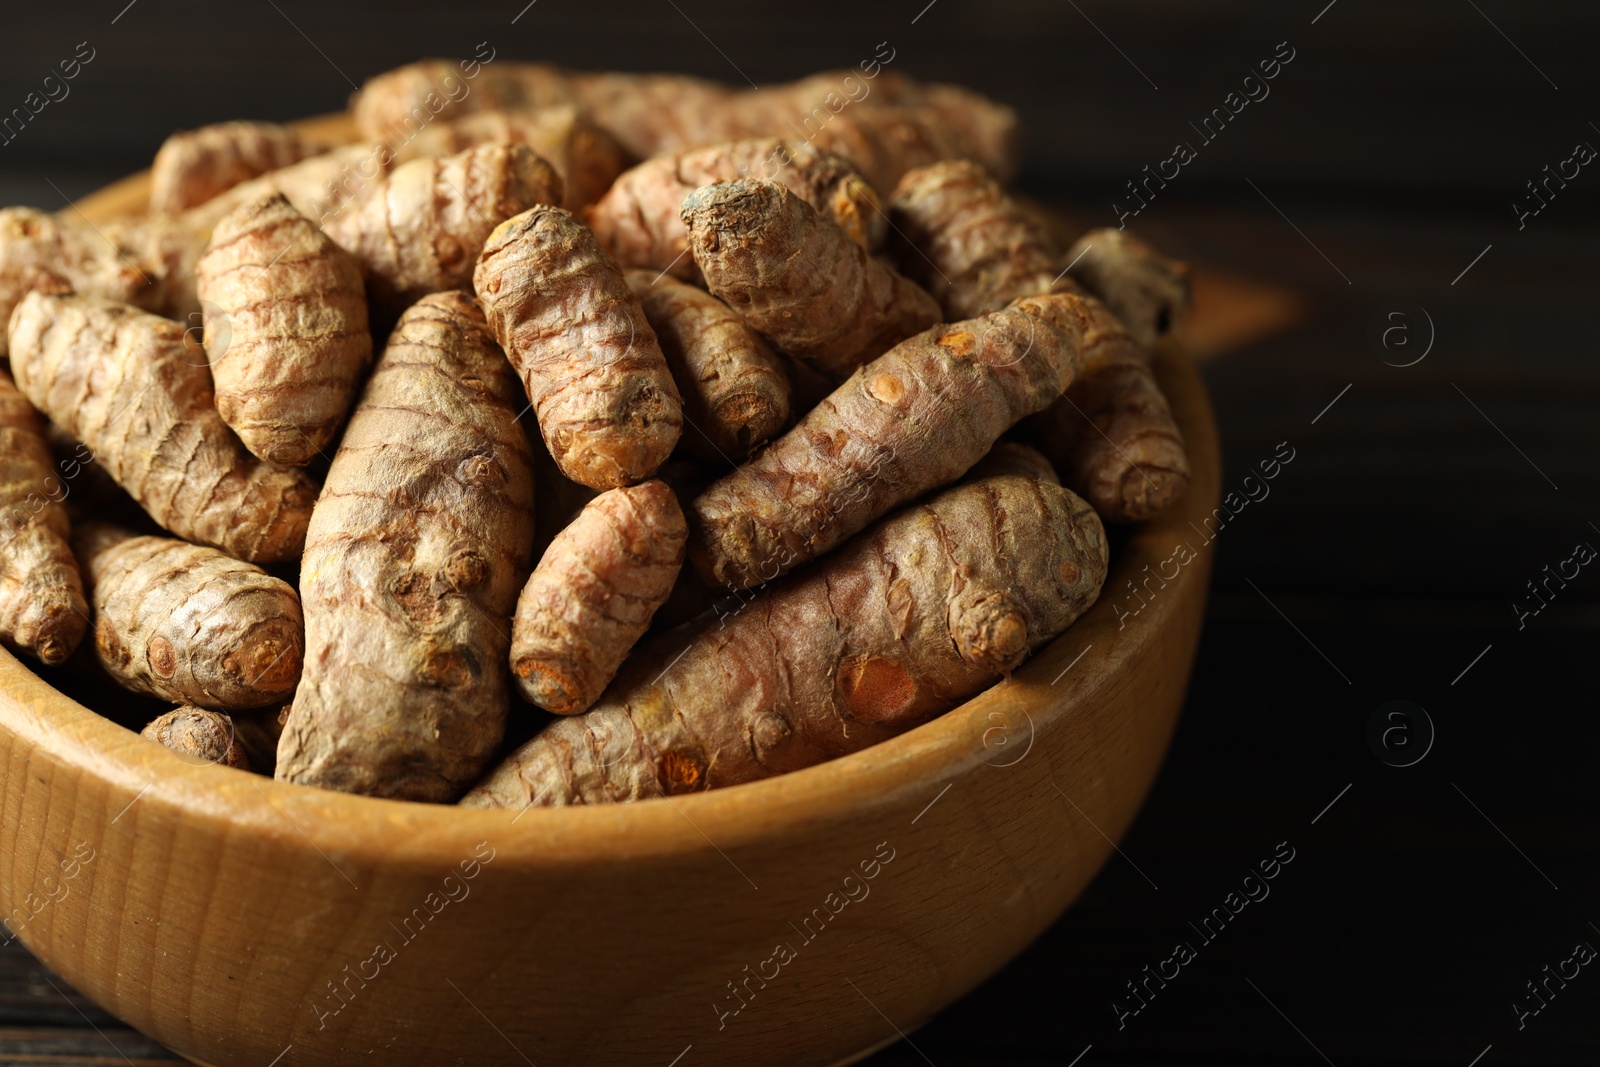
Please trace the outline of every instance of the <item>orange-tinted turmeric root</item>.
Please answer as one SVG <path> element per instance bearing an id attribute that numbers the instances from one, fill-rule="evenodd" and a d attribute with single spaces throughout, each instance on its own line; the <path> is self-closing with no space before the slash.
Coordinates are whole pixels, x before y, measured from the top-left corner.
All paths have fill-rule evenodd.
<path id="1" fill-rule="evenodd" d="M 495 336 L 522 377 L 546 445 L 564 475 L 597 490 L 633 484 L 650 477 L 669 456 L 682 431 L 682 403 L 663 354 L 639 302 L 614 260 L 599 245 L 592 232 L 563 208 L 541 205 L 505 221 L 490 234 L 474 273 L 475 287 Z"/>
<path id="2" fill-rule="evenodd" d="M 301 673 L 304 636 L 300 603 L 294 589 L 285 582 L 217 550 L 169 538 L 136 535 L 102 523 L 89 523 L 76 532 L 74 543 L 84 568 L 95 610 L 95 649 L 102 667 L 129 690 L 216 710 L 250 709 L 281 703 L 293 692 Z"/>
<path id="3" fill-rule="evenodd" d="M 860 370 L 764 451 L 702 493 L 691 506 L 691 558 L 707 581 L 732 590 L 764 583 L 828 551 L 895 507 L 962 476 L 1017 421 L 1050 405 L 1106 339 L 1084 297 L 1063 293 L 1024 299 L 987 316 L 935 328 L 903 342 Z"/>
<path id="4" fill-rule="evenodd" d="M 230 121 L 172 134 L 160 147 L 151 166 L 150 211 L 159 214 L 175 214 L 203 203 L 240 184 L 314 155 L 319 151 L 291 127 L 266 122 Z"/>
<path id="5" fill-rule="evenodd" d="M 253 458 L 214 409 L 211 375 L 200 347 L 187 342 L 185 326 L 119 303 L 91 297 L 34 294 L 25 297 L 10 321 L 11 361 L 18 386 L 43 414 L 91 449 L 96 461 L 161 525 L 184 539 L 217 547 L 238 558 L 260 563 L 299 557 L 318 486 L 303 472 L 276 467 Z"/>
<path id="6" fill-rule="evenodd" d="M 373 77 L 352 100 L 352 113 L 364 136 L 376 140 L 393 138 L 396 132 L 485 110 L 517 110 L 573 104 L 616 137 L 638 159 L 726 141 L 775 136 L 802 138 L 851 159 L 880 190 L 888 190 L 905 170 L 944 158 L 973 157 L 1004 178 L 1014 170 L 1017 153 L 1017 117 L 1011 109 L 958 86 L 924 83 L 886 70 L 874 59 L 871 72 L 851 70 L 820 73 L 795 82 L 747 91 L 699 78 L 670 74 L 580 73 L 542 64 L 501 61 L 490 64 L 425 60 Z"/>
<path id="7" fill-rule="evenodd" d="M 562 198 L 561 180 L 553 168 L 524 144 L 483 144 L 445 158 L 420 158 L 400 165 L 351 208 L 324 222 L 324 231 L 359 260 L 367 272 L 368 292 L 374 316 L 391 321 L 407 306 L 428 293 L 470 288 L 475 262 L 491 232 L 503 221 L 538 204 L 558 204 Z"/>
<path id="8" fill-rule="evenodd" d="M 244 746 L 237 735 L 233 720 L 226 714 L 189 705 L 185 705 L 164 714 L 149 723 L 141 732 L 141 736 L 169 748 L 192 763 L 215 763 L 243 770 L 249 769 L 249 760 Z"/>
<path id="9" fill-rule="evenodd" d="M 784 428 L 790 415 L 790 384 L 782 360 L 740 316 L 714 296 L 669 276 L 645 270 L 628 271 L 627 279 L 634 293 L 638 296 L 683 399 L 686 426 L 680 440 L 685 449 L 702 458 L 738 463 Z"/>
<path id="10" fill-rule="evenodd" d="M 551 712 L 568 715 L 584 711 L 599 697 L 672 589 L 684 558 L 687 527 L 674 492 L 658 480 L 602 492 L 555 538 L 521 592 L 512 624 L 511 667 L 523 697 Z"/>
<path id="11" fill-rule="evenodd" d="M 838 155 L 820 150 L 809 142 L 766 137 L 725 143 L 651 159 L 622 174 L 602 199 L 588 212 L 587 220 L 599 239 L 623 266 L 666 271 L 685 281 L 699 281 L 700 273 L 688 250 L 688 233 L 681 214 L 684 199 L 696 189 L 716 183 L 750 177 L 774 180 L 838 225 L 855 243 L 872 252 L 880 246 L 888 223 L 877 193 L 855 167 Z"/>
<path id="12" fill-rule="evenodd" d="M 296 211 L 280 193 L 242 205 L 220 222 L 197 269 L 197 286 L 203 309 L 204 341 L 213 379 L 217 411 L 255 456 L 279 465 L 304 466 L 332 443 L 351 405 L 362 373 L 371 362 L 372 350 L 362 272 L 356 260 Z"/>
<path id="13" fill-rule="evenodd" d="M 124 240 L 114 227 L 108 235 L 72 217 L 64 217 L 26 207 L 0 208 L 0 331 L 4 330 L 14 309 L 31 290 L 57 294 L 72 293 L 131 303 L 158 311 L 164 298 L 156 267 L 143 259 L 137 242 Z M 0 335 L 0 357 L 7 353 L 7 340 Z"/>
<path id="14" fill-rule="evenodd" d="M 64 502 L 72 487 L 57 467 L 40 417 L 9 376 L 0 370 L 0 639 L 50 665 L 60 665 L 76 648 L 88 625 L 88 610 L 79 568 L 69 543 L 69 517 Z"/>
<path id="15" fill-rule="evenodd" d="M 395 137 L 391 144 L 401 162 L 425 156 L 447 156 L 478 145 L 496 143 L 522 143 L 549 163 L 561 178 L 564 194 L 560 205 L 578 213 L 601 198 L 630 163 L 628 154 L 611 134 L 569 104 L 524 110 L 485 111 L 468 114 L 449 122 L 433 122 Z"/>
<path id="16" fill-rule="evenodd" d="M 1148 344 L 1140 345 L 1097 299 L 1085 297 L 1108 341 L 1087 354 L 1076 380 L 1048 410 L 1030 420 L 1026 431 L 1053 461 L 1067 485 L 1086 497 L 1108 521 L 1141 521 L 1160 513 L 1184 492 L 1189 474 L 1186 447 L 1151 368 Z M 895 193 L 891 211 L 901 243 L 900 260 L 907 271 L 931 287 L 952 319 L 994 311 L 1021 297 L 1048 292 L 1084 292 L 1059 264 L 1047 237 L 1025 209 L 976 163 L 948 160 L 906 174 Z M 1176 276 L 1154 252 L 1113 230 L 1092 233 L 1069 255 L 1093 261 L 1092 278 L 1107 292 L 1116 292 L 1122 305 L 1152 335 L 1157 300 L 1175 299 Z"/>
<path id="17" fill-rule="evenodd" d="M 888 519 L 809 571 L 764 590 L 745 610 L 663 635 L 643 646 L 593 711 L 555 722 L 512 754 L 462 801 L 468 806 L 513 808 L 628 801 L 727 786 L 789 772 L 868 747 L 943 712 L 1017 667 L 1030 652 L 1060 633 L 1095 600 L 1107 569 L 1107 542 L 1093 509 L 1068 491 L 1030 478 L 1002 477 L 956 487 Z"/>
<path id="18" fill-rule="evenodd" d="M 1018 298 L 1053 291 L 1081 291 L 1067 278 L 1047 237 L 1019 204 L 978 164 L 964 160 L 939 162 L 907 173 L 894 191 L 889 214 L 895 228 L 893 250 L 900 269 L 928 290 L 939 301 L 947 318 L 954 322 L 999 310 Z"/>
<path id="19" fill-rule="evenodd" d="M 925 291 L 855 243 L 836 225 L 778 183 L 762 179 L 743 179 L 699 188 L 684 201 L 683 218 L 689 230 L 690 249 L 710 289 L 781 350 L 837 381 L 899 342 L 941 321 L 939 306 Z"/>

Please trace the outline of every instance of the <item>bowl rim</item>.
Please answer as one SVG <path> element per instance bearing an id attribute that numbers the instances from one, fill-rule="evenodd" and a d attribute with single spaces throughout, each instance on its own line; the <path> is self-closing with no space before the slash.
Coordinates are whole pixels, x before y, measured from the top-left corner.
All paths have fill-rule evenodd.
<path id="1" fill-rule="evenodd" d="M 1188 444 L 1192 474 L 1188 490 L 1165 514 L 1126 530 L 1099 599 L 1072 627 L 1042 648 L 1012 675 L 922 726 L 858 752 L 776 777 L 714 790 L 623 804 L 526 809 L 477 809 L 338 793 L 216 765 L 196 765 L 57 691 L 7 650 L 0 648 L 0 729 L 24 744 L 28 757 L 68 766 L 106 784 L 108 810 L 193 819 L 304 841 L 328 858 L 339 857 L 356 866 L 450 866 L 464 855 L 465 842 L 491 839 L 509 865 L 539 867 L 619 863 L 631 858 L 714 848 L 720 851 L 820 822 L 865 817 L 865 813 L 932 793 L 929 787 L 954 781 L 981 763 L 1003 766 L 989 740 L 998 718 L 1008 733 L 1018 713 L 1028 720 L 1030 747 L 1041 732 L 1059 729 L 1077 707 L 1139 663 L 1193 597 L 1205 597 L 1210 563 L 1182 568 L 1144 611 L 1118 618 L 1112 593 L 1140 569 L 1171 558 L 1178 542 L 1190 542 L 1219 503 L 1221 458 L 1214 419 L 1199 370 L 1176 344 L 1161 344 L 1155 354 L 1156 371 Z M 125 212 L 148 193 L 148 170 L 121 180 L 78 202 L 73 209 L 95 219 Z M 345 116 L 323 116 L 296 124 L 321 135 L 349 130 Z M 1089 667 L 1065 677 L 1098 645 Z"/>

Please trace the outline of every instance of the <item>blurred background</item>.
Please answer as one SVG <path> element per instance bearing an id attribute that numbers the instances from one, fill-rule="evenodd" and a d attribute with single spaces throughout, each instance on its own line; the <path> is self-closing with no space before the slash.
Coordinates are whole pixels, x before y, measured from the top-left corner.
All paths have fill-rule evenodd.
<path id="1" fill-rule="evenodd" d="M 112 0 L 86 5 L 12 7 L 0 36 L 0 115 L 21 103 L 63 59 L 93 54 L 69 89 L 0 146 L 0 202 L 52 209 L 145 165 L 169 132 L 234 117 L 284 120 L 338 109 L 366 77 L 425 55 L 465 56 L 486 41 L 498 57 L 627 70 L 675 70 L 757 85 L 855 64 L 888 44 L 896 71 L 973 86 L 1017 108 L 1027 134 L 1020 188 L 1083 226 L 1115 225 L 1129 183 L 1189 141 L 1198 155 L 1137 213 L 1129 228 L 1196 267 L 1209 325 L 1194 341 L 1220 420 L 1229 490 L 1286 441 L 1296 458 L 1216 541 L 1214 592 L 1188 704 L 1164 772 L 1121 852 L 1068 914 L 1015 963 L 933 1020 L 885 1020 L 911 1036 L 872 1057 L 871 1064 L 1264 1063 L 1593 1064 L 1600 1055 L 1600 976 L 1579 977 L 1521 1027 L 1511 1002 L 1583 940 L 1600 946 L 1595 643 L 1600 634 L 1600 579 L 1590 573 L 1541 586 L 1582 543 L 1600 547 L 1599 165 L 1572 167 L 1578 145 L 1600 146 L 1600 7 L 1572 2 L 1133 2 L 731 3 L 724 0 L 390 4 Z M 13 941 L 0 951 L 0 1063 L 178 1062 L 69 991 Z M 1120 1028 L 1111 1004 L 1281 841 L 1296 849 L 1295 863 L 1163 994 Z M 1265 59 L 1292 54 L 1268 89 L 1208 142 L 1194 128 Z"/>

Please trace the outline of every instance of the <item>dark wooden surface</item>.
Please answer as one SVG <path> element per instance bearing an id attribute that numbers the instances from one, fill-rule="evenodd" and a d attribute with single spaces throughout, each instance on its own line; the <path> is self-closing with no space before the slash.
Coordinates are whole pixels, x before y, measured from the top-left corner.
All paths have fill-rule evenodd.
<path id="1" fill-rule="evenodd" d="M 1214 597 L 1186 712 L 1164 774 L 1118 856 L 1073 909 L 1010 967 L 934 1020 L 886 1020 L 911 1035 L 871 1064 L 1266 1063 L 1591 1064 L 1600 1058 L 1600 974 L 1587 967 L 1520 1030 L 1511 1002 L 1583 939 L 1600 948 L 1595 644 L 1600 632 L 1600 580 L 1587 568 L 1520 630 L 1512 603 L 1583 540 L 1600 547 L 1600 369 L 1594 311 L 1600 268 L 1600 172 L 1584 171 L 1520 232 L 1510 206 L 1525 182 L 1583 138 L 1600 146 L 1593 57 L 1600 12 L 1580 4 L 1338 2 L 1298 4 L 959 4 L 876 5 L 630 4 L 601 14 L 542 0 L 511 26 L 520 4 L 392 5 L 382 21 L 352 5 L 205 5 L 142 0 L 111 25 L 121 0 L 90 17 L 32 8 L 7 17 L 0 91 L 20 100 L 33 76 L 87 36 L 101 49 L 72 92 L 0 154 L 0 201 L 55 205 L 141 163 L 168 129 L 238 115 L 285 117 L 334 108 L 363 75 L 426 52 L 462 52 L 488 37 L 510 55 L 625 68 L 671 68 L 764 81 L 851 62 L 887 37 L 913 73 L 970 82 L 1020 105 L 1031 125 L 1024 187 L 1105 225 L 1112 196 L 1285 38 L 1299 50 L 1268 99 L 1250 107 L 1133 225 L 1169 251 L 1303 293 L 1309 311 L 1293 329 L 1207 363 L 1233 486 L 1286 440 L 1297 457 L 1218 537 Z M 13 944 L 0 949 L 0 1063 L 178 1062 L 87 1004 Z M 1405 769 L 1381 763 L 1366 737 L 1375 708 L 1396 698 L 1425 707 L 1437 733 L 1427 757 Z M 1297 858 L 1209 945 L 1190 930 L 1283 840 Z M 1185 939 L 1199 955 L 1120 1030 L 1111 1004 Z M 1386 351 L 1369 340 L 1374 319 L 1405 325 L 1414 347 Z"/>

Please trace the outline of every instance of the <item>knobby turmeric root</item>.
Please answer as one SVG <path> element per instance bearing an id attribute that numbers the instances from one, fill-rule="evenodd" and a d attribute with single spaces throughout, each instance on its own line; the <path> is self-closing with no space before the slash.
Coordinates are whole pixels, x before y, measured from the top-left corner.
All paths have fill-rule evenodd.
<path id="1" fill-rule="evenodd" d="M 291 127 L 266 122 L 230 121 L 170 135 L 158 151 L 152 164 L 150 211 L 161 214 L 175 214 L 205 202 L 241 183 L 298 162 L 320 151 Z"/>
<path id="2" fill-rule="evenodd" d="M 524 145 L 486 144 L 440 159 L 422 158 L 401 165 L 351 209 L 326 222 L 324 229 L 332 239 L 355 255 L 368 272 L 368 290 L 374 313 L 391 319 L 424 294 L 470 287 L 475 262 L 491 231 L 503 221 L 538 204 L 556 204 L 562 199 L 561 180 L 553 168 Z"/>
<path id="3" fill-rule="evenodd" d="M 966 158 L 980 161 L 986 168 L 1008 180 L 1014 170 L 1019 150 L 1016 112 L 971 90 L 953 85 L 921 82 L 897 72 L 882 70 L 871 79 L 849 69 L 819 72 L 792 83 L 736 93 L 732 99 L 733 127 L 789 131 L 825 146 L 838 126 L 855 121 L 856 134 L 881 142 L 867 156 L 903 171 L 941 159 Z M 892 190 L 899 173 L 884 184 L 874 183 L 882 191 Z M 840 152 L 867 171 L 867 164 L 849 152 Z"/>
<path id="4" fill-rule="evenodd" d="M 1099 296 L 1128 327 L 1140 345 L 1148 349 L 1174 332 L 1191 301 L 1190 274 L 1187 264 L 1171 260 L 1123 230 L 1105 228 L 1086 232 L 1067 253 L 1072 276 L 1091 292 Z"/>
<path id="5" fill-rule="evenodd" d="M 432 122 L 390 141 L 400 161 L 427 156 L 447 156 L 478 145 L 493 143 L 522 143 L 549 163 L 561 178 L 564 194 L 560 205 L 576 213 L 597 202 L 630 164 L 630 157 L 612 135 L 569 104 L 518 111 L 480 111 L 449 122 Z"/>
<path id="6" fill-rule="evenodd" d="M 1002 309 L 1017 298 L 1054 291 L 1082 292 L 1067 275 L 1040 227 L 988 172 L 976 163 L 960 160 L 932 164 L 909 172 L 894 191 L 889 214 L 894 227 L 894 252 L 901 269 L 937 299 L 949 320 L 967 319 Z"/>
<path id="7" fill-rule="evenodd" d="M 463 93 L 462 65 L 443 59 L 427 59 L 375 76 L 351 99 L 351 113 L 364 137 L 383 141 L 432 123 L 453 121 L 479 111 L 518 111 L 573 104 L 616 137 L 633 157 L 643 158 L 705 142 L 694 140 L 708 110 L 731 92 L 727 87 L 701 79 L 682 75 L 580 74 L 541 64 L 500 61 L 487 65 L 472 63 L 471 84 Z"/>
<path id="8" fill-rule="evenodd" d="M 88 523 L 77 531 L 73 542 L 85 571 L 95 612 L 95 649 L 101 665 L 126 689 L 215 710 L 256 708 L 282 702 L 293 692 L 301 672 L 304 637 L 300 604 L 293 587 L 255 567 L 216 550 L 168 538 L 136 535 L 102 523 Z"/>
<path id="9" fill-rule="evenodd" d="M 772 579 L 824 553 L 900 505 L 961 476 L 1017 421 L 1048 406 L 1073 381 L 1078 369 L 1107 338 L 1083 297 L 1064 293 L 1024 299 L 988 316 L 933 328 L 900 344 L 861 369 L 763 452 L 707 489 L 691 506 L 691 558 L 708 583 L 742 590 Z"/>
<path id="10" fill-rule="evenodd" d="M 1148 344 L 1140 346 L 1099 301 L 1085 294 L 1085 304 L 1093 313 L 1107 342 L 1086 353 L 1075 381 L 1049 409 L 1030 420 L 1027 431 L 1058 467 L 1067 485 L 1088 498 L 1108 521 L 1140 521 L 1161 512 L 1186 489 L 1189 473 L 1186 447 L 1151 368 Z M 965 161 L 946 161 L 907 173 L 895 193 L 891 209 L 904 269 L 935 292 L 949 317 L 964 318 L 997 310 L 1021 297 L 1050 292 L 1084 292 L 1058 261 L 1039 225 L 979 165 Z M 1166 262 L 1138 242 L 1130 245 L 1114 230 L 1090 234 L 1070 255 L 1093 260 L 1096 282 L 1118 293 L 1124 307 L 1141 318 L 1150 337 L 1155 301 L 1150 280 L 1177 285 L 1157 264 Z"/>
<path id="11" fill-rule="evenodd" d="M 64 502 L 69 487 L 57 473 L 42 419 L 7 374 L 0 370 L 0 637 L 11 647 L 28 652 L 47 665 L 59 665 L 75 650 L 87 627 L 88 613 L 80 572 L 69 543 L 69 518 Z"/>
<path id="12" fill-rule="evenodd" d="M 298 211 L 319 225 L 325 225 L 368 197 L 393 169 L 394 154 L 385 144 L 359 143 L 341 146 L 266 173 L 231 188 L 175 217 L 173 221 L 198 237 L 202 248 L 218 221 L 241 205 L 277 193 L 283 195 Z"/>
<path id="13" fill-rule="evenodd" d="M 880 99 L 910 110 L 946 131 L 958 157 L 974 160 L 1003 181 L 1010 181 L 1014 174 L 1020 150 L 1019 121 L 1014 110 L 966 87 L 954 84 L 920 82 L 899 72 L 887 72 L 875 87 Z"/>
<path id="14" fill-rule="evenodd" d="M 423 294 L 466 286 L 482 241 L 498 222 L 536 203 L 560 201 L 562 193 L 559 175 L 524 145 L 485 144 L 442 159 L 424 158 L 394 168 L 395 150 L 381 143 L 343 146 L 245 182 L 175 217 L 158 216 L 101 227 L 116 245 L 130 250 L 124 258 L 140 268 L 156 289 L 147 297 L 141 292 L 139 304 L 183 320 L 200 309 L 196 294 L 196 265 L 216 226 L 234 209 L 277 193 L 357 258 L 366 272 L 374 317 L 391 321 L 402 308 Z M 7 256 L 0 245 L 0 264 Z"/>
<path id="15" fill-rule="evenodd" d="M 195 763 L 215 763 L 243 770 L 250 769 L 247 751 L 236 734 L 234 721 L 226 714 L 189 705 L 185 705 L 164 714 L 149 723 L 141 732 L 141 736 L 164 746 Z"/>
<path id="16" fill-rule="evenodd" d="M 699 281 L 700 273 L 694 259 L 688 255 L 688 232 L 681 215 L 684 199 L 697 188 L 747 177 L 775 180 L 835 223 L 853 241 L 871 252 L 880 246 L 888 223 L 876 192 L 856 168 L 839 156 L 818 149 L 808 142 L 767 137 L 726 143 L 651 159 L 622 174 L 586 217 L 599 240 L 623 266 L 666 271 L 686 281 Z"/>
<path id="17" fill-rule="evenodd" d="M 873 187 L 885 195 L 894 189 L 903 175 L 914 168 L 962 155 L 944 129 L 935 128 L 904 107 L 886 106 L 846 109 L 812 132 L 810 124 L 805 124 L 806 134 L 818 147 L 844 157 L 861 170 Z"/>
<path id="18" fill-rule="evenodd" d="M 725 141 L 776 135 L 801 137 L 853 160 L 880 189 L 889 189 L 906 169 L 942 158 L 972 156 L 996 173 L 1009 177 L 1017 157 L 1017 120 L 1014 111 L 968 90 L 948 85 L 926 84 L 880 69 L 870 78 L 852 70 L 820 73 L 793 83 L 747 91 L 699 78 L 669 74 L 577 73 L 542 64 L 501 61 L 477 68 L 469 92 L 452 91 L 462 84 L 455 62 L 428 59 L 373 77 L 352 100 L 352 113 L 365 138 L 384 139 L 409 126 L 454 119 L 479 110 L 519 110 L 561 104 L 575 105 L 612 134 L 639 159 Z M 860 159 L 843 147 L 865 148 Z"/>
<path id="19" fill-rule="evenodd" d="M 0 208 L 0 326 L 8 322 L 14 309 L 28 292 L 38 290 L 49 293 L 76 293 L 132 303 L 157 311 L 163 296 L 154 279 L 155 268 L 139 259 L 135 248 L 119 243 L 73 216 L 59 216 L 25 207 Z M 7 341 L 0 337 L 0 357 L 7 353 Z"/>
<path id="20" fill-rule="evenodd" d="M 353 257 L 297 212 L 280 193 L 242 205 L 219 223 L 197 270 L 198 293 L 204 310 L 204 340 L 213 378 L 217 411 L 253 454 L 277 465 L 300 466 L 310 462 L 333 440 L 350 406 L 361 374 L 371 361 L 372 347 L 361 268 Z"/>
<path id="21" fill-rule="evenodd" d="M 213 546 L 242 559 L 258 562 L 292 559 L 299 555 L 318 488 L 305 473 L 264 464 L 250 455 L 214 409 L 211 376 L 202 351 L 187 344 L 183 325 L 115 302 L 91 297 L 33 294 L 24 299 L 11 318 L 11 359 L 17 385 L 42 413 L 91 449 L 97 462 L 162 526 L 185 539 Z"/>
<path id="22" fill-rule="evenodd" d="M 748 609 L 720 620 L 712 617 L 651 642 L 635 656 L 598 706 L 586 714 L 557 721 L 516 751 L 461 802 L 467 806 L 516 808 L 636 800 L 730 785 L 789 772 L 868 747 L 947 710 L 1016 667 L 1033 650 L 1060 633 L 1094 601 L 1106 573 L 1108 542 L 1093 509 L 1067 490 L 1023 477 L 1002 477 L 954 488 L 888 519 L 809 571 L 764 591 Z"/>
<path id="23" fill-rule="evenodd" d="M 572 523 L 556 536 L 521 592 L 512 625 L 511 666 L 523 697 L 549 711 L 567 716 L 585 710 L 599 697 L 672 589 L 683 559 L 688 527 L 673 491 L 656 479 L 635 486 L 608 490 L 592 500 Z"/>
<path id="24" fill-rule="evenodd" d="M 1054 404 L 1025 422 L 1020 432 L 1039 446 L 1062 473 L 1064 481 L 1092 502 L 1108 522 L 1140 522 L 1162 513 L 1185 492 L 1190 474 L 1186 446 L 1145 354 L 1101 305 L 1101 311 L 1125 341 L 1107 346 L 1105 357 L 1084 369 L 1078 381 Z"/>
<path id="25" fill-rule="evenodd" d="M 727 302 L 777 347 L 837 381 L 900 341 L 940 321 L 940 307 L 923 289 L 868 253 L 837 226 L 778 183 L 762 179 L 742 179 L 697 189 L 684 201 L 682 213 L 690 234 L 690 248 L 711 292 Z"/>
<path id="26" fill-rule="evenodd" d="M 195 268 L 218 221 L 242 204 L 281 192 L 296 209 L 319 225 L 341 215 L 349 205 L 367 194 L 388 169 L 391 157 L 387 146 L 352 145 L 333 149 L 242 183 L 178 215 L 118 219 L 94 225 L 71 208 L 55 216 L 29 208 L 0 208 L 0 325 L 4 324 L 24 295 L 35 289 L 54 294 L 71 293 L 129 303 L 191 325 L 200 325 Z"/>
<path id="27" fill-rule="evenodd" d="M 472 297 L 454 291 L 426 296 L 404 312 L 350 421 L 314 512 L 301 569 L 301 589 L 307 621 L 307 666 L 279 742 L 276 778 L 343 791 L 434 802 L 452 801 L 481 774 L 503 735 L 509 703 L 509 616 L 528 569 L 532 527 L 532 450 L 516 417 L 524 402 L 512 371 Z"/>
<path id="28" fill-rule="evenodd" d="M 663 354 L 640 304 L 614 260 L 601 248 L 591 231 L 562 208 L 541 205 L 505 221 L 488 237 L 474 273 L 474 284 L 494 334 L 523 379 L 546 445 L 567 478 L 597 489 L 634 484 L 651 476 L 673 450 L 682 428 L 681 400 Z"/>
<path id="29" fill-rule="evenodd" d="M 683 447 L 697 456 L 736 464 L 784 428 L 790 414 L 790 384 L 782 362 L 766 343 L 739 315 L 711 294 L 670 277 L 646 270 L 631 270 L 625 277 L 639 299 L 682 396 L 687 427 L 681 439 Z"/>

